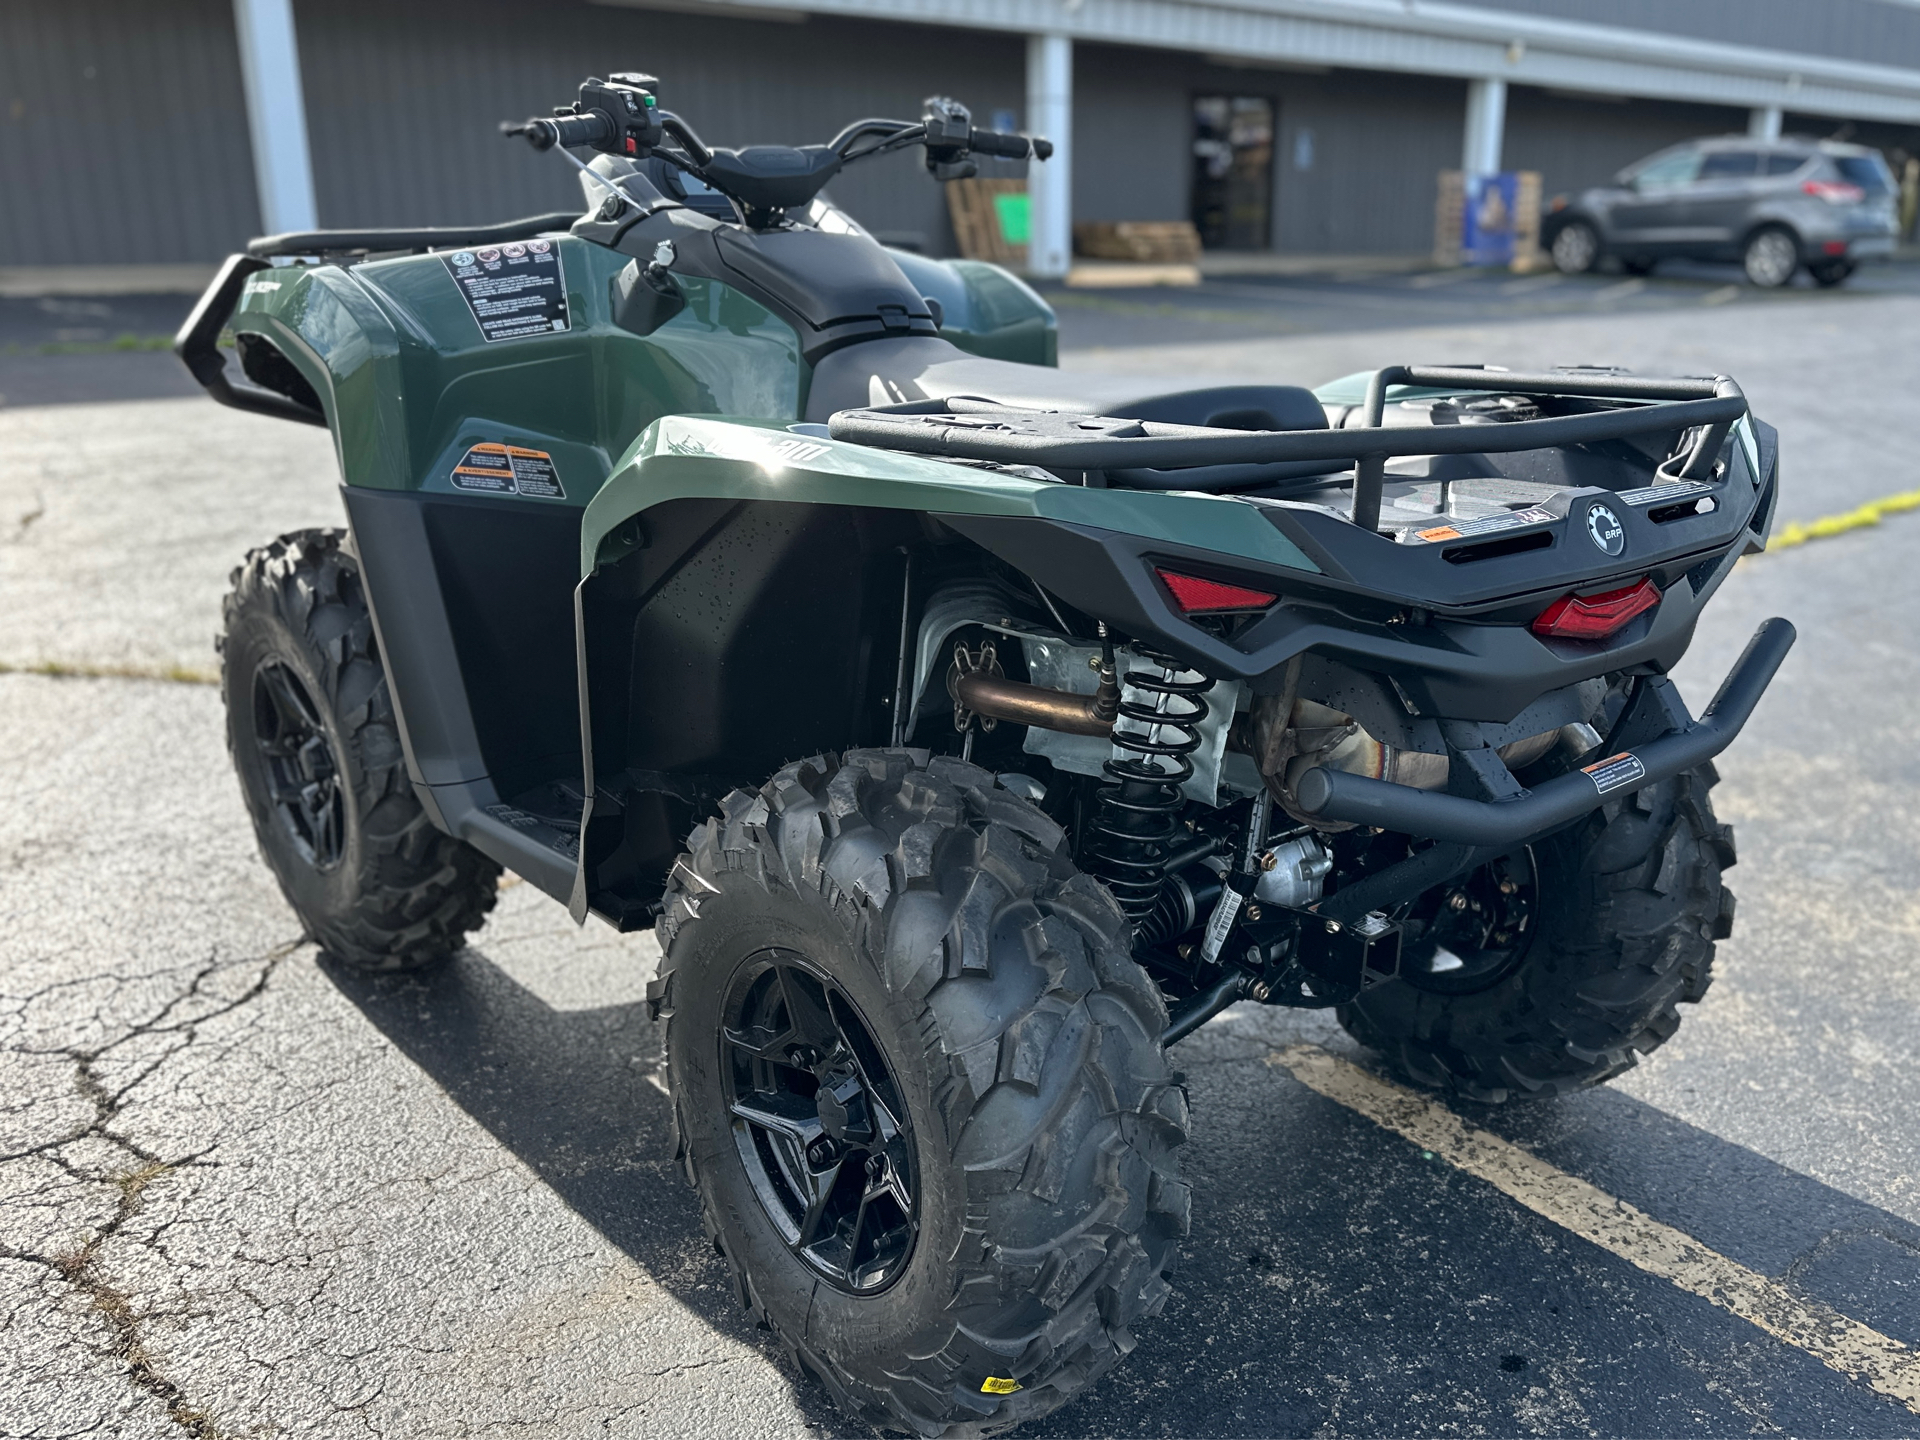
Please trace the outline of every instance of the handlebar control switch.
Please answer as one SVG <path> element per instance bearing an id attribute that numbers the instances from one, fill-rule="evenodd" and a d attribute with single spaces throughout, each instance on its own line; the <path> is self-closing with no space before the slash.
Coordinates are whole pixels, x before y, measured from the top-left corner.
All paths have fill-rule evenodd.
<path id="1" fill-rule="evenodd" d="M 927 169 L 940 181 L 970 178 L 978 173 L 977 164 L 969 156 L 973 133 L 971 111 L 963 104 L 949 97 L 933 96 L 924 101 L 923 123 L 925 134 L 924 146 Z"/>
<path id="2" fill-rule="evenodd" d="M 606 120 L 604 137 L 590 141 L 592 148 L 610 154 L 638 159 L 647 157 L 663 138 L 658 101 L 660 82 L 656 77 L 635 72 L 616 72 L 605 80 L 590 78 L 581 86 L 575 112 L 582 117 L 596 113 Z"/>

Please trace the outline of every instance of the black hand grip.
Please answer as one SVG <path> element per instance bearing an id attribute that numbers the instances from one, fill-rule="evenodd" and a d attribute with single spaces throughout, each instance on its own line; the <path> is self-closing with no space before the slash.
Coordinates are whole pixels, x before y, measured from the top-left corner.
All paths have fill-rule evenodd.
<path id="1" fill-rule="evenodd" d="M 553 147 L 556 143 L 565 148 L 595 145 L 613 136 L 613 122 L 599 111 L 590 111 L 583 115 L 568 115 L 532 118 L 522 124 L 502 123 L 502 133 L 509 136 L 524 136 L 534 149 L 544 151 Z"/>
<path id="2" fill-rule="evenodd" d="M 971 132 L 969 147 L 976 154 L 1003 157 L 1017 160 L 1028 158 L 1034 147 L 1027 137 L 976 129 Z"/>

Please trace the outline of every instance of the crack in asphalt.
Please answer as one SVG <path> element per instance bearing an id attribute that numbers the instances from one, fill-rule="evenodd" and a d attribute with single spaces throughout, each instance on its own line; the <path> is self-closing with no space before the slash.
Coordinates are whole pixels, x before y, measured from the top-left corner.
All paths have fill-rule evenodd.
<path id="1" fill-rule="evenodd" d="M 252 1003 L 264 994 L 279 963 L 307 942 L 303 936 L 259 955 L 236 960 L 208 960 L 179 991 L 146 1018 L 122 1029 L 112 1039 L 94 1046 L 10 1047 L 20 1055 L 63 1058 L 73 1065 L 73 1088 L 92 1110 L 91 1116 L 51 1139 L 0 1155 L 0 1165 L 34 1158 L 48 1161 L 74 1181 L 111 1190 L 115 1197 L 111 1215 L 63 1249 L 20 1249 L 0 1241 L 0 1258 L 44 1267 L 82 1297 L 107 1330 L 106 1353 L 123 1367 L 131 1384 L 161 1402 L 169 1419 L 193 1440 L 222 1440 L 217 1424 L 164 1371 L 146 1341 L 146 1325 L 160 1313 L 140 1310 L 109 1275 L 105 1248 L 118 1237 L 132 1238 L 128 1226 L 142 1213 L 148 1189 L 168 1174 L 206 1163 L 215 1145 L 167 1158 L 116 1128 L 133 1092 L 194 1044 L 203 1027 Z M 170 1039 L 161 1053 L 118 1085 L 109 1083 L 100 1062 L 124 1045 L 158 1036 Z M 107 1143 L 133 1163 L 115 1170 L 72 1160 L 62 1152 L 88 1139 Z M 255 964 L 260 969 L 238 994 L 198 1009 L 216 976 Z M 25 995 L 4 997 L 21 1018 L 35 1001 L 66 986 L 63 981 Z M 172 1263 L 158 1233 L 135 1242 Z"/>
<path id="2" fill-rule="evenodd" d="M 25 540 L 31 527 L 45 516 L 47 507 L 44 495 L 36 491 L 34 508 L 20 514 L 17 519 L 15 532 L 11 538 L 14 544 Z"/>

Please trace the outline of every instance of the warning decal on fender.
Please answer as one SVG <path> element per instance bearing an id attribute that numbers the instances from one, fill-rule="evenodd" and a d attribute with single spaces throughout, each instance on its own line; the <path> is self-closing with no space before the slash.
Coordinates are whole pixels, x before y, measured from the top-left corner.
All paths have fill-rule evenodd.
<path id="1" fill-rule="evenodd" d="M 1643 780 L 1647 774 L 1645 766 L 1637 756 L 1630 752 L 1623 752 L 1581 768 L 1594 783 L 1599 794 L 1604 795 L 1623 787 Z"/>
<path id="2" fill-rule="evenodd" d="M 570 327 L 564 273 L 559 250 L 550 239 L 531 240 L 440 255 L 487 342 L 492 342 L 567 331 Z"/>
<path id="3" fill-rule="evenodd" d="M 450 480 L 457 489 L 473 492 L 504 495 L 516 494 L 543 498 L 565 499 L 565 495 L 551 455 L 547 452 L 495 443 L 482 443 L 470 447 L 451 473 Z"/>

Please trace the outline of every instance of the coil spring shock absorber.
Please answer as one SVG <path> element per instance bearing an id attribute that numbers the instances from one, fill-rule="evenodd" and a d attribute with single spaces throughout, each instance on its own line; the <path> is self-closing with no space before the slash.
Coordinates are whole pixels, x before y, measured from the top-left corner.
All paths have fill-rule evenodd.
<path id="1" fill-rule="evenodd" d="M 1195 771 L 1190 755 L 1202 744 L 1198 727 L 1210 711 L 1205 695 L 1215 682 L 1160 653 L 1136 650 L 1153 668 L 1128 671 L 1112 736 L 1115 750 L 1129 753 L 1109 759 L 1102 767 L 1110 782 L 1101 787 L 1089 851 L 1090 867 L 1107 885 L 1136 930 L 1150 918 L 1163 889 L 1167 861 L 1179 836 L 1176 817 L 1183 804 L 1181 786 Z"/>

